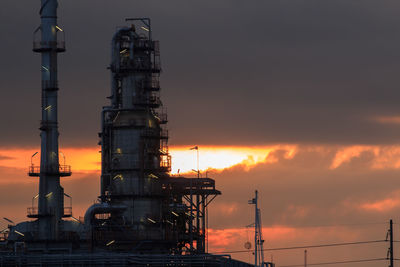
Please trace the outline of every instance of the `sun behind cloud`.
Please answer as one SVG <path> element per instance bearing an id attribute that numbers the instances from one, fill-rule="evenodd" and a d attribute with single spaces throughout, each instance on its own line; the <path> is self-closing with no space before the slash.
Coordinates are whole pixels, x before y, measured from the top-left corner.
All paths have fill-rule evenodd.
<path id="1" fill-rule="evenodd" d="M 275 162 L 276 160 L 270 153 L 277 151 L 284 151 L 284 157 L 288 159 L 294 157 L 298 147 L 294 145 L 272 145 L 274 146 L 248 147 L 209 146 L 199 147 L 199 168 L 202 173 L 208 170 L 222 170 L 236 165 L 241 164 L 248 168 L 263 162 Z M 101 156 L 99 148 L 93 147 L 87 148 L 65 148 L 60 151 L 59 159 L 61 164 L 71 165 L 73 172 L 83 173 L 100 172 L 101 168 Z M 40 165 L 40 154 L 35 154 L 40 148 L 4 148 L 0 150 L 0 166 L 27 170 L 31 163 L 38 166 Z M 193 173 L 193 170 L 197 170 L 197 151 L 191 150 L 189 146 L 184 146 L 180 147 L 171 147 L 170 152 L 172 156 L 172 174 L 183 173 Z"/>

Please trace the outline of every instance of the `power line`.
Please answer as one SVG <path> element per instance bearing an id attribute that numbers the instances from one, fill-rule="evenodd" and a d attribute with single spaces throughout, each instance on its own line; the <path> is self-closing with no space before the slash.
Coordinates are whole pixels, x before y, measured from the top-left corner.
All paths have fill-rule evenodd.
<path id="1" fill-rule="evenodd" d="M 329 262 L 313 263 L 309 263 L 306 265 L 311 266 L 316 266 L 337 264 L 341 264 L 358 263 L 365 262 L 380 261 L 389 260 L 386 258 L 375 258 L 373 259 L 365 259 L 353 260 L 341 261 Z M 302 267 L 305 265 L 303 264 L 299 264 L 295 265 L 280 265 L 280 267 Z"/>
<path id="2" fill-rule="evenodd" d="M 314 228 L 333 227 L 342 227 L 361 226 L 365 226 L 380 225 L 387 224 L 387 222 L 366 222 L 364 223 L 356 223 L 330 224 L 325 224 L 317 225 L 319 224 L 312 225 L 314 224 L 306 225 L 296 225 L 290 226 L 292 225 L 286 225 L 289 227 L 308 228 Z"/>
<path id="3" fill-rule="evenodd" d="M 317 248 L 328 247 L 341 246 L 358 245 L 363 244 L 376 243 L 387 242 L 387 240 L 372 240 L 370 241 L 364 241 L 350 242 L 340 243 L 320 244 L 316 245 L 300 246 L 287 247 L 273 248 L 269 248 L 262 250 L 265 251 L 270 251 L 289 250 L 298 249 Z M 254 250 L 238 250 L 236 251 L 231 251 L 217 252 L 214 254 L 233 253 L 239 253 L 250 252 Z"/>

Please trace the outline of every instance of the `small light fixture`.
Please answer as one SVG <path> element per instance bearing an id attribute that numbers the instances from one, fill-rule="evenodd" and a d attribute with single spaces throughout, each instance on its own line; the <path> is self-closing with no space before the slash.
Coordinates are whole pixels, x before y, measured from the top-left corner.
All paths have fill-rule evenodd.
<path id="1" fill-rule="evenodd" d="M 109 246 L 114 243 L 115 243 L 115 240 L 113 240 L 109 242 L 105 245 L 107 246 Z"/>
<path id="2" fill-rule="evenodd" d="M 71 216 L 72 219 L 79 223 L 81 223 L 81 221 L 73 216 Z"/>
<path id="3" fill-rule="evenodd" d="M 60 30 L 58 31 L 63 32 L 63 28 L 62 30 L 59 26 L 56 26 L 57 30 Z"/>
<path id="4" fill-rule="evenodd" d="M 16 230 L 14 230 L 14 232 L 21 236 L 26 236 L 24 234 Z"/>
<path id="5" fill-rule="evenodd" d="M 173 211 L 171 213 L 177 217 L 179 217 L 179 214 L 178 214 Z"/>
<path id="6" fill-rule="evenodd" d="M 149 29 L 143 26 L 140 28 L 143 29 L 145 31 L 149 32 Z"/>
<path id="7" fill-rule="evenodd" d="M 148 178 L 158 179 L 158 176 L 154 175 L 155 174 L 150 174 L 149 173 Z"/>
<path id="8" fill-rule="evenodd" d="M 114 176 L 113 180 L 114 180 L 118 179 L 123 180 L 123 178 L 122 174 L 117 174 L 119 175 Z"/>
<path id="9" fill-rule="evenodd" d="M 154 224 L 157 222 L 149 218 L 147 218 L 147 220 Z"/>

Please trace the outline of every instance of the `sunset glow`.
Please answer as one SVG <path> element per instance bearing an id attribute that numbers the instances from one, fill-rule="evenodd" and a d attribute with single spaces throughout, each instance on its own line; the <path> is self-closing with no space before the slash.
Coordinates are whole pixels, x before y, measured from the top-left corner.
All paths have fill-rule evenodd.
<path id="1" fill-rule="evenodd" d="M 101 155 L 98 148 L 67 148 L 60 150 L 59 160 L 60 164 L 64 165 L 64 155 L 65 157 L 65 164 L 72 166 L 74 172 L 78 172 L 83 173 L 100 171 L 100 167 Z M 6 149 L 0 149 L 0 167 L 6 167 L 20 169 L 24 169 L 28 170 L 28 167 L 31 163 L 31 157 L 33 165 L 38 166 L 40 165 L 40 153 L 39 153 L 32 157 L 40 148 L 8 148 Z"/>
<path id="2" fill-rule="evenodd" d="M 275 162 L 277 159 L 270 155 L 273 152 L 280 151 L 284 151 L 284 157 L 288 159 L 292 158 L 296 152 L 297 146 L 293 145 L 276 145 L 274 146 L 248 147 L 222 147 L 214 146 L 216 147 L 209 146 L 199 147 L 199 168 L 202 172 L 213 169 L 216 170 L 220 170 L 231 167 L 235 165 L 241 164 L 248 168 L 254 166 L 259 163 L 268 162 Z M 172 173 L 175 174 L 179 172 L 182 173 L 187 173 L 192 172 L 197 169 L 197 150 L 190 150 L 190 147 L 174 147 L 169 150 L 172 156 Z"/>
<path id="3" fill-rule="evenodd" d="M 284 151 L 284 157 L 288 159 L 292 158 L 296 152 L 296 146 L 292 145 L 275 145 L 277 146 L 253 147 L 215 147 L 207 146 L 199 148 L 199 162 L 201 172 L 209 170 L 220 170 L 231 167 L 238 164 L 243 164 L 247 169 L 261 162 L 274 162 L 277 160 L 271 155 L 271 152 Z M 98 148 L 64 148 L 59 156 L 60 164 L 64 164 L 63 154 L 66 157 L 65 164 L 72 166 L 73 172 L 85 173 L 90 172 L 100 172 L 100 167 L 101 155 Z M 189 149 L 191 147 L 171 147 L 170 151 L 172 158 L 172 174 L 177 174 L 179 169 L 181 173 L 193 173 L 192 170 L 197 170 L 197 151 Z M 30 164 L 31 156 L 38 151 L 38 149 L 28 148 L 26 149 L 18 148 L 16 149 L 0 149 L 0 166 L 15 168 L 19 169 L 23 168 L 26 169 Z M 39 166 L 40 153 L 39 153 L 32 158 L 33 165 Z"/>
<path id="4" fill-rule="evenodd" d="M 400 168 L 400 146 L 362 146 L 360 145 L 354 146 L 332 147 L 304 146 L 280 144 L 276 145 L 254 147 L 236 146 L 199 146 L 199 165 L 200 171 L 204 176 L 206 172 L 219 171 L 239 165 L 247 170 L 261 163 L 276 163 L 278 160 L 276 153 L 279 151 L 284 159 L 291 159 L 300 151 L 305 151 L 318 153 L 322 155 L 333 153 L 329 169 L 334 170 L 355 159 L 365 156 L 369 158 L 368 163 L 370 168 L 375 169 L 395 169 Z M 101 159 L 100 148 L 95 147 L 81 148 L 72 148 L 68 147 L 62 149 L 59 156 L 60 164 L 64 164 L 64 154 L 65 156 L 65 164 L 72 166 L 73 173 L 88 173 L 92 172 L 99 173 L 101 169 L 100 163 Z M 170 153 L 172 157 L 172 174 L 191 174 L 195 175 L 194 170 L 197 170 L 197 150 L 190 150 L 190 146 L 176 146 L 170 148 Z M 4 167 L 28 170 L 27 169 L 30 164 L 31 158 L 40 148 L 0 148 L 0 167 Z M 39 153 L 32 158 L 32 163 L 37 166 L 39 165 L 40 157 Z"/>

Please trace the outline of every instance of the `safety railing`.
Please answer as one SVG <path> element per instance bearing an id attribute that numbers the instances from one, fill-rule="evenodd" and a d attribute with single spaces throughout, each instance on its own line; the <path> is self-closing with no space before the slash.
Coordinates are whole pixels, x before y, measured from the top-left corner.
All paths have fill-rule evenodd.
<path id="1" fill-rule="evenodd" d="M 54 208 L 48 208 L 44 213 L 40 214 L 39 211 L 38 207 L 28 207 L 27 210 L 27 216 L 30 218 L 36 218 L 42 216 L 54 215 Z M 64 207 L 63 212 L 63 217 L 71 217 L 72 215 L 72 207 Z"/>
<path id="2" fill-rule="evenodd" d="M 164 129 L 161 129 L 160 132 L 160 138 L 163 139 L 168 139 L 169 137 L 169 135 L 168 130 Z"/>
<path id="3" fill-rule="evenodd" d="M 69 176 L 72 174 L 71 167 L 70 165 L 59 165 L 59 168 L 55 170 L 50 169 L 43 171 L 42 172 L 42 173 L 47 174 L 59 175 L 63 177 L 68 176 Z M 37 177 L 40 176 L 41 172 L 40 166 L 38 166 L 30 165 L 28 171 L 28 175 Z"/>
<path id="4" fill-rule="evenodd" d="M 66 49 L 65 41 L 34 41 L 33 44 L 33 51 L 38 52 L 42 52 L 51 50 L 55 50 L 58 52 L 64 52 Z"/>

